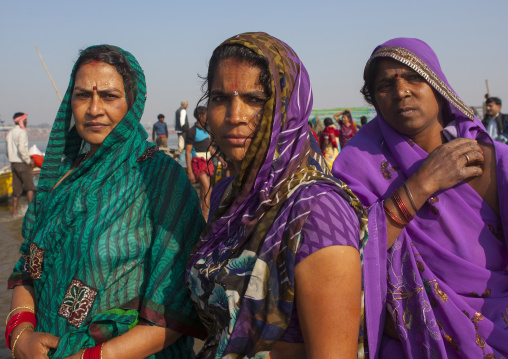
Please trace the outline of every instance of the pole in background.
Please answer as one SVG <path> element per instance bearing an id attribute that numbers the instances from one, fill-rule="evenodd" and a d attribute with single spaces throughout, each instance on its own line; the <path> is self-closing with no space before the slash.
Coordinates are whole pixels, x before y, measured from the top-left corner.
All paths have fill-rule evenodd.
<path id="1" fill-rule="evenodd" d="M 41 54 L 40 53 L 38 49 L 37 45 L 35 46 L 38 54 L 40 58 L 44 68 L 51 81 L 56 92 L 61 102 L 62 100 L 62 98 L 47 68 Z"/>

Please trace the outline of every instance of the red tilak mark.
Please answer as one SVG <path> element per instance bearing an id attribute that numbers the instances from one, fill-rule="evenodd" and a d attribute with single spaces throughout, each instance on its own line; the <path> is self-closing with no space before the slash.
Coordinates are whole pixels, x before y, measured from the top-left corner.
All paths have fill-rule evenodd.
<path id="1" fill-rule="evenodd" d="M 397 77 L 400 75 L 396 74 L 394 76 L 395 78 L 399 78 Z"/>
<path id="2" fill-rule="evenodd" d="M 236 84 L 231 84 L 231 88 L 238 88 L 238 85 Z"/>
<path id="3" fill-rule="evenodd" d="M 96 91 L 97 89 L 97 87 L 95 86 L 93 86 L 93 90 Z"/>

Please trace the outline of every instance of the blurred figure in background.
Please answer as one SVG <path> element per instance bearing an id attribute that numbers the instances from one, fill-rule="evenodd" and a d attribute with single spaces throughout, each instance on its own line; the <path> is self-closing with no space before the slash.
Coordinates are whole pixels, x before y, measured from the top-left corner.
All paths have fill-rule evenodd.
<path id="1" fill-rule="evenodd" d="M 175 130 L 178 136 L 178 146 L 176 154 L 179 155 L 183 151 L 185 144 L 185 134 L 189 129 L 188 115 L 186 110 L 188 106 L 188 101 L 182 101 L 180 108 L 176 111 L 175 116 Z"/>
<path id="2" fill-rule="evenodd" d="M 337 130 L 332 127 L 334 126 L 328 126 L 322 133 L 320 139 L 320 147 L 326 163 L 331 170 L 334 161 L 340 152 L 340 148 L 338 144 L 336 135 L 335 134 Z"/>
<path id="3" fill-rule="evenodd" d="M 17 215 L 19 199 L 23 192 L 23 187 L 26 192 L 28 204 L 30 204 L 33 199 L 35 191 L 31 170 L 32 161 L 31 160 L 28 151 L 28 139 L 25 127 L 27 124 L 27 113 L 18 112 L 12 117 L 15 124 L 14 128 L 8 133 L 6 138 L 8 159 L 11 164 L 12 174 L 13 200 L 13 216 Z"/>
<path id="4" fill-rule="evenodd" d="M 482 122 L 486 129 L 489 134 L 494 140 L 506 143 L 506 136 L 508 136 L 508 115 L 500 113 L 502 102 L 498 97 L 489 97 L 486 101 L 486 114 Z"/>
<path id="5" fill-rule="evenodd" d="M 162 114 L 157 115 L 158 121 L 154 124 L 152 134 L 153 143 L 154 141 L 159 147 L 163 147 L 167 148 L 168 147 L 167 142 L 168 132 L 167 123 L 164 122 L 165 116 Z"/>
<path id="6" fill-rule="evenodd" d="M 339 123 L 340 128 L 340 132 L 339 139 L 341 148 L 343 148 L 346 144 L 357 132 L 356 124 L 354 122 L 350 111 L 346 109 L 346 110 L 339 112 L 334 115 L 335 120 Z"/>
<path id="7" fill-rule="evenodd" d="M 214 174 L 214 166 L 212 161 L 212 157 L 215 153 L 215 149 L 211 144 L 211 140 L 209 134 L 203 125 L 206 123 L 207 108 L 203 106 L 198 106 L 194 112 L 194 116 L 197 122 L 189 130 L 186 134 L 185 145 L 185 153 L 187 168 L 187 174 L 189 179 L 192 184 L 199 182 L 200 186 L 199 196 L 201 205 L 201 209 L 205 220 L 208 218 L 208 213 L 210 205 L 211 185 L 211 178 Z M 227 169 L 227 163 L 219 156 L 218 158 L 222 165 L 222 169 Z M 192 158 L 192 151 L 194 147 L 196 155 Z"/>

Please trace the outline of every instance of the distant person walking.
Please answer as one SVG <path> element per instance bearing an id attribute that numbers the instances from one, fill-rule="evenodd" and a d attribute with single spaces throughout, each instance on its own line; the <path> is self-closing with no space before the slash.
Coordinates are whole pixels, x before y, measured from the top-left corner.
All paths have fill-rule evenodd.
<path id="1" fill-rule="evenodd" d="M 175 116 L 175 130 L 178 136 L 178 143 L 177 154 L 179 154 L 183 151 L 185 144 L 185 138 L 184 133 L 189 130 L 189 125 L 187 113 L 188 101 L 182 101 L 180 108 L 176 111 Z"/>
<path id="2" fill-rule="evenodd" d="M 17 215 L 17 211 L 19 199 L 23 192 L 23 187 L 27 194 L 27 200 L 29 205 L 34 197 L 35 188 L 32 177 L 31 170 L 31 160 L 28 151 L 28 139 L 25 127 L 27 124 L 27 113 L 18 112 L 13 115 L 13 120 L 16 125 L 6 136 L 8 158 L 11 165 L 12 172 L 13 202 L 13 216 Z"/>
<path id="3" fill-rule="evenodd" d="M 168 132 L 167 123 L 164 122 L 165 118 L 166 117 L 162 114 L 157 115 L 158 121 L 154 124 L 152 133 L 153 143 L 154 141 L 157 145 L 157 146 L 166 148 L 168 147 L 167 140 L 168 136 Z"/>

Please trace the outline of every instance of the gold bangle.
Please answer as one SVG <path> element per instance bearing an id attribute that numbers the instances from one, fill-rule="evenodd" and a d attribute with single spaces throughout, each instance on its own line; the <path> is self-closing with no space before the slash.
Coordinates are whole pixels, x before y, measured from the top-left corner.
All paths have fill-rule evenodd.
<path id="1" fill-rule="evenodd" d="M 19 309 L 27 309 L 33 313 L 35 314 L 35 309 L 32 308 L 27 306 L 20 306 L 15 308 L 9 312 L 6 318 L 6 326 L 8 323 L 9 318 L 13 312 Z"/>
<path id="2" fill-rule="evenodd" d="M 80 357 L 80 359 L 83 359 L 84 357 L 84 356 L 86 349 L 84 349 Z"/>
<path id="3" fill-rule="evenodd" d="M 103 357 L 103 353 L 102 351 L 103 349 L 103 345 L 104 347 L 105 343 L 102 343 L 100 349 L 100 359 L 104 358 Z"/>
<path id="4" fill-rule="evenodd" d="M 27 325 L 29 326 L 24 327 L 17 336 L 12 346 L 12 356 L 14 359 L 16 358 L 14 352 L 16 344 L 18 340 L 23 333 L 26 329 L 31 328 L 33 329 L 33 326 L 31 325 Z"/>

